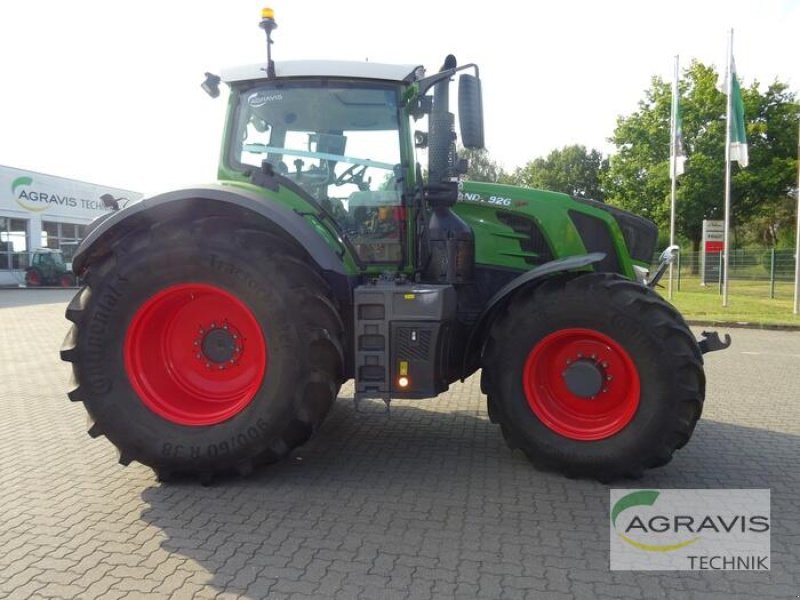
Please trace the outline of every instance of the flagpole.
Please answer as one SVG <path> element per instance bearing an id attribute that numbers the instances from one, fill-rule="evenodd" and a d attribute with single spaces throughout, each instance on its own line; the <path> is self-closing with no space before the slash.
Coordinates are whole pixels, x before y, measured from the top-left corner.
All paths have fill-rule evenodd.
<path id="1" fill-rule="evenodd" d="M 679 72 L 679 55 L 675 55 L 675 60 L 672 98 L 671 121 L 671 140 L 670 144 L 671 166 L 671 193 L 670 216 L 670 239 L 669 244 L 671 248 L 675 243 L 676 194 L 677 166 L 677 100 Z M 673 297 L 673 263 L 669 264 L 669 274 L 668 297 L 671 301 Z"/>
<path id="2" fill-rule="evenodd" d="M 793 314 L 800 314 L 800 119 L 798 125 L 798 166 L 797 207 L 796 237 L 795 256 L 795 270 L 794 293 L 794 301 Z"/>
<path id="3" fill-rule="evenodd" d="M 731 140 L 732 96 L 732 73 L 731 66 L 732 62 L 733 28 L 729 34 L 726 86 L 727 99 L 726 122 L 725 167 L 725 191 L 723 254 L 722 276 L 723 280 L 723 298 L 722 303 L 723 307 L 728 307 L 728 283 L 730 216 L 731 192 L 731 161 L 730 152 Z"/>

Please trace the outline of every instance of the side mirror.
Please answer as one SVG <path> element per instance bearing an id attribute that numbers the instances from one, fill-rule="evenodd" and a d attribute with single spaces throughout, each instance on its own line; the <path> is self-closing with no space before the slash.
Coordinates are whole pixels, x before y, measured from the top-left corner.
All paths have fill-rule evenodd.
<path id="1" fill-rule="evenodd" d="M 205 74 L 205 79 L 201 85 L 201 87 L 210 97 L 215 98 L 219 96 L 220 92 L 219 85 L 221 81 L 220 77 L 211 73 L 207 72 Z"/>
<path id="2" fill-rule="evenodd" d="M 484 129 L 481 84 L 479 77 L 463 73 L 459 78 L 458 103 L 459 121 L 462 145 L 469 149 L 484 149 Z"/>

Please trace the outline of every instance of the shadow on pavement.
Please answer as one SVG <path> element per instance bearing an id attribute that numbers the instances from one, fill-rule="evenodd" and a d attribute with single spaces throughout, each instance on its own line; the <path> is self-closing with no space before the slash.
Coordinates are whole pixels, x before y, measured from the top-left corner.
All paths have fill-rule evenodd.
<path id="1" fill-rule="evenodd" d="M 506 449 L 498 429 L 481 414 L 427 411 L 421 403 L 393 407 L 391 418 L 378 412 L 356 413 L 347 399 L 340 399 L 317 437 L 283 463 L 260 470 L 250 479 L 225 481 L 208 488 L 193 484 L 155 485 L 141 493 L 148 506 L 142 520 L 163 530 L 163 549 L 198 562 L 213 576 L 212 587 L 252 598 L 298 593 L 314 597 L 401 597 L 412 588 L 422 596 L 502 597 L 512 588 L 535 594 L 560 592 L 565 597 L 596 594 L 595 584 L 602 584 L 606 594 L 625 597 L 681 596 L 690 591 L 784 597 L 799 575 L 794 570 L 800 562 L 800 507 L 798 500 L 800 436 L 701 420 L 693 440 L 664 468 L 648 472 L 642 480 L 617 482 L 617 488 L 772 488 L 772 571 L 768 573 L 633 573 L 608 571 L 608 486 L 535 471 L 520 454 Z"/>

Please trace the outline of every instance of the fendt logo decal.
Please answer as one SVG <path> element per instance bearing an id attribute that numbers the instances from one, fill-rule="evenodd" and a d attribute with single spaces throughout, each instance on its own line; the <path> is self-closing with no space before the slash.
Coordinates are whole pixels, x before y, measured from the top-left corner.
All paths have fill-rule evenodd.
<path id="1" fill-rule="evenodd" d="M 282 101 L 284 97 L 279 93 L 265 94 L 256 92 L 248 97 L 248 103 L 250 107 L 257 108 L 262 107 L 268 103 Z"/>

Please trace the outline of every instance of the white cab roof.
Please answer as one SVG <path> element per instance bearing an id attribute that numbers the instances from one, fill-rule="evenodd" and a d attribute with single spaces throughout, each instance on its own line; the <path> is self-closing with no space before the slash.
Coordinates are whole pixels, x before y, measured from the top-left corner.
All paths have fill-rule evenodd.
<path id="1" fill-rule="evenodd" d="M 372 79 L 393 81 L 416 80 L 415 71 L 420 67 L 416 65 L 402 65 L 367 62 L 322 60 L 275 61 L 276 76 L 280 78 L 295 77 L 334 77 Z M 242 81 L 262 79 L 266 78 L 266 62 L 223 69 L 221 75 L 222 80 L 228 83 Z"/>

